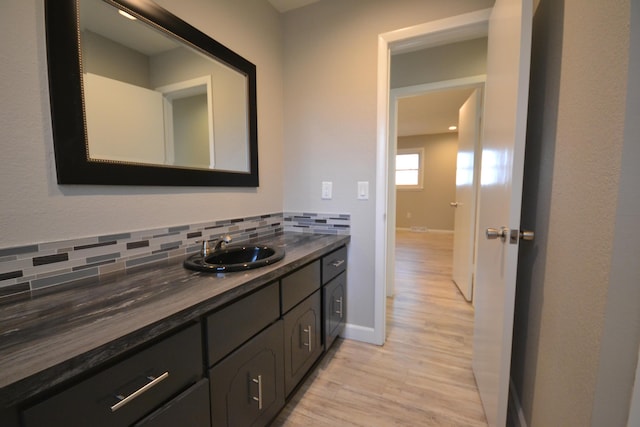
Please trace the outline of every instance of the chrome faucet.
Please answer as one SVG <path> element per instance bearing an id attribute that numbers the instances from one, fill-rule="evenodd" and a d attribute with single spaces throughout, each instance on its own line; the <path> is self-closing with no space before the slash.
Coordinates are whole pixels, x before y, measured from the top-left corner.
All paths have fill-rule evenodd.
<path id="1" fill-rule="evenodd" d="M 205 257 L 211 254 L 211 253 L 225 248 L 232 240 L 231 236 L 228 235 L 219 237 L 218 239 L 204 240 L 200 240 L 195 242 L 202 244 L 200 253 L 202 257 Z M 215 242 L 215 245 L 213 251 L 211 249 L 210 243 L 211 244 Z"/>
<path id="2" fill-rule="evenodd" d="M 230 235 L 226 235 L 221 237 L 215 240 L 217 240 L 216 246 L 215 244 L 214 251 L 216 251 L 222 249 L 224 249 L 232 240 L 231 236 Z"/>

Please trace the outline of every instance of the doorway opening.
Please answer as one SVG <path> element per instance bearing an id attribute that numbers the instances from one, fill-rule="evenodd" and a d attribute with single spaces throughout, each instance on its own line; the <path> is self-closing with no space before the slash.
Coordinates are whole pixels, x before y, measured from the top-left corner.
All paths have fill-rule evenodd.
<path id="1" fill-rule="evenodd" d="M 423 24 L 405 29 L 379 35 L 378 50 L 378 131 L 376 181 L 381 184 L 376 186 L 376 232 L 375 259 L 374 342 L 381 345 L 385 343 L 386 331 L 386 313 L 387 283 L 393 283 L 395 267 L 395 229 L 396 225 L 395 210 L 395 183 L 391 168 L 394 164 L 396 147 L 389 142 L 395 121 L 390 114 L 391 97 L 390 76 L 391 55 L 399 52 L 446 45 L 462 41 L 480 38 L 488 36 L 488 24 L 491 8 Z M 447 80 L 440 77 L 439 81 Z"/>
<path id="2" fill-rule="evenodd" d="M 393 253 L 387 264 L 388 276 L 386 290 L 387 297 L 393 296 L 395 291 L 395 230 L 434 233 L 454 233 L 454 281 L 467 301 L 472 301 L 472 277 L 476 222 L 476 190 L 479 174 L 480 144 L 480 120 L 482 92 L 486 75 L 477 76 L 392 89 L 390 93 L 389 172 L 389 209 L 388 222 L 393 223 L 394 231 L 389 238 L 394 240 Z M 425 155 L 420 165 L 421 171 L 419 185 L 407 188 L 395 185 L 396 155 L 407 150 L 418 150 Z M 479 54 L 486 56 L 486 49 Z M 450 125 L 457 129 L 449 129 Z"/>

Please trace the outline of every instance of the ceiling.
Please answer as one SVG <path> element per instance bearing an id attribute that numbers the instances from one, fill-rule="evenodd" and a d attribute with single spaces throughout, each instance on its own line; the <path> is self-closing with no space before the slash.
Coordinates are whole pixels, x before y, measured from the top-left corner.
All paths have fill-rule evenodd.
<path id="1" fill-rule="evenodd" d="M 412 97 L 404 98 L 398 100 L 398 121 L 397 130 L 398 136 L 405 136 L 456 132 L 448 130 L 449 126 L 458 124 L 458 110 L 470 95 L 474 88 L 467 88 L 465 89 L 453 89 L 434 92 Z"/>
<path id="2" fill-rule="evenodd" d="M 119 14 L 117 8 L 101 1 L 95 0 L 91 1 L 84 1 L 80 10 L 80 29 L 90 31 L 148 56 L 152 56 L 182 46 L 172 38 L 152 28 L 141 21 L 128 19 Z"/>
<path id="3" fill-rule="evenodd" d="M 319 1 L 320 0 L 268 0 L 280 13 L 288 12 L 287 11 L 302 7 Z"/>

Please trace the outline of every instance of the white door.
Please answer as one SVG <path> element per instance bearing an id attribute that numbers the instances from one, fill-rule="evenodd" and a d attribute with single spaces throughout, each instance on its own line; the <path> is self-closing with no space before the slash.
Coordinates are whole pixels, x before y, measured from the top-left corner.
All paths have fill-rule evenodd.
<path id="1" fill-rule="evenodd" d="M 467 301 L 472 301 L 472 278 L 474 259 L 476 212 L 477 166 L 476 157 L 479 149 L 481 102 L 481 95 L 480 90 L 476 89 L 460 108 L 458 124 L 458 148 L 456 168 L 456 200 L 450 203 L 455 210 L 454 220 L 453 269 L 452 278 Z"/>
<path id="2" fill-rule="evenodd" d="M 476 261 L 474 346 L 473 351 L 473 369 L 489 425 L 502 427 L 506 423 L 518 248 L 517 234 L 520 226 L 520 217 L 529 74 L 532 16 L 532 0 L 497 0 L 490 17 L 482 147 L 481 181 L 479 196 L 478 241 Z M 506 227 L 504 242 L 501 238 L 489 240 L 482 235 L 489 228 L 499 229 Z M 510 242 L 510 229 L 516 234 L 515 242 Z"/>

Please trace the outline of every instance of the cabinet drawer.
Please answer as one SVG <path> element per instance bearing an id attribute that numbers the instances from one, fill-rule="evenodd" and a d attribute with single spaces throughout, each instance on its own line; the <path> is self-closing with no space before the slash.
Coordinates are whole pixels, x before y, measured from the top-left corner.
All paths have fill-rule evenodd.
<path id="1" fill-rule="evenodd" d="M 283 341 L 282 320 L 272 325 L 235 351 L 210 370 L 211 417 L 213 426 L 226 427 L 251 426 L 256 427 L 267 425 L 284 406 Z"/>
<path id="2" fill-rule="evenodd" d="M 25 427 L 56 426 L 128 426 L 195 382 L 202 377 L 202 345 L 200 324 L 196 324 L 169 337 L 112 366 L 56 395 L 23 411 Z"/>
<path id="3" fill-rule="evenodd" d="M 295 387 L 313 365 L 323 351 L 322 342 L 322 333 L 321 296 L 319 290 L 310 296 L 284 316 L 284 327 L 285 395 L 290 394 Z"/>
<path id="4" fill-rule="evenodd" d="M 275 282 L 208 316 L 206 320 L 208 344 L 208 366 L 211 366 L 263 329 L 279 317 L 279 292 L 278 283 Z"/>
<path id="5" fill-rule="evenodd" d="M 346 273 L 343 272 L 324 286 L 323 290 L 324 306 L 324 314 L 325 348 L 328 349 L 332 344 L 337 336 L 341 334 L 344 328 L 346 313 Z"/>
<path id="6" fill-rule="evenodd" d="M 347 264 L 347 247 L 345 246 L 327 255 L 322 258 L 322 283 L 325 284 L 330 280 L 342 272 L 346 270 Z"/>
<path id="7" fill-rule="evenodd" d="M 210 414 L 209 391 L 209 380 L 203 379 L 142 420 L 134 425 L 136 427 L 173 427 L 177 426 L 200 427 L 211 427 Z"/>
<path id="8" fill-rule="evenodd" d="M 282 314 L 288 311 L 315 291 L 320 288 L 320 261 L 318 260 L 281 279 L 282 295 Z"/>

